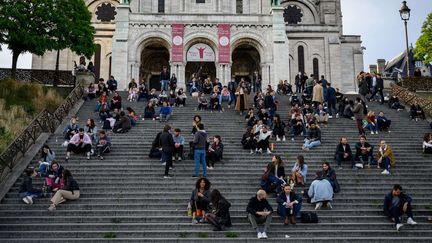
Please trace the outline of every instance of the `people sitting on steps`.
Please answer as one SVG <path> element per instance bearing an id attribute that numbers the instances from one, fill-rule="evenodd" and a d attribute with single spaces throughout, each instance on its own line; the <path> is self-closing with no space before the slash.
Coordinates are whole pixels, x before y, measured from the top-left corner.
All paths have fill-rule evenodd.
<path id="1" fill-rule="evenodd" d="M 375 159 L 376 159 L 378 164 L 378 168 L 384 168 L 384 169 L 381 173 L 381 174 L 386 175 L 390 174 L 390 166 L 394 166 L 396 162 L 393 152 L 390 146 L 386 144 L 386 140 L 381 140 L 378 149 L 377 154 Z"/>
<path id="2" fill-rule="evenodd" d="M 304 141 L 302 148 L 304 151 L 308 151 L 313 148 L 318 146 L 321 145 L 321 130 L 315 123 L 311 122 L 308 129 L 307 136 Z"/>
<path id="3" fill-rule="evenodd" d="M 284 221 L 284 225 L 292 224 L 295 225 L 296 223 L 296 216 L 299 216 L 300 214 L 301 207 L 302 203 L 302 198 L 296 195 L 289 184 L 287 184 L 283 186 L 283 191 L 278 196 L 276 200 L 276 201 L 278 205 L 277 211 L 279 215 Z"/>
<path id="4" fill-rule="evenodd" d="M 54 211 L 58 205 L 67 201 L 68 200 L 77 200 L 80 196 L 80 190 L 79 186 L 77 182 L 72 176 L 71 172 L 69 170 L 65 169 L 62 174 L 62 177 L 64 181 L 64 185 L 61 189 L 57 190 L 53 197 L 51 199 L 51 204 L 49 208 L 47 209 L 50 211 Z"/>
<path id="5" fill-rule="evenodd" d="M 67 144 L 71 138 L 73 136 L 78 133 L 79 126 L 77 123 L 77 119 L 76 117 L 72 117 L 69 122 L 66 126 L 64 130 L 63 131 L 65 141 L 66 142 L 62 145 L 67 146 Z"/>
<path id="6" fill-rule="evenodd" d="M 269 140 L 272 134 L 272 131 L 269 131 L 267 126 L 263 125 L 261 129 L 257 132 L 255 133 L 257 144 L 255 153 L 259 153 L 262 154 L 264 150 L 267 154 L 271 154 L 271 151 L 269 145 Z"/>
<path id="7" fill-rule="evenodd" d="M 339 193 L 341 189 L 337 179 L 336 172 L 331 166 L 329 162 L 325 161 L 322 164 L 322 169 L 323 177 L 327 179 L 330 183 L 333 189 L 334 194 L 335 193 Z"/>
<path id="8" fill-rule="evenodd" d="M 296 185 L 304 186 L 306 182 L 307 174 L 308 170 L 308 166 L 305 162 L 304 160 L 304 156 L 300 154 L 301 155 L 297 155 L 296 161 L 291 171 L 291 178 L 295 184 Z"/>
<path id="9" fill-rule="evenodd" d="M 33 168 L 25 168 L 23 175 L 24 173 L 23 181 L 20 186 L 18 191 L 19 195 L 19 196 L 24 203 L 29 204 L 33 204 L 33 199 L 42 197 L 43 193 L 41 188 L 37 188 L 33 187 L 33 178 L 37 177 L 38 173 L 37 169 Z"/>
<path id="10" fill-rule="evenodd" d="M 175 128 L 174 131 L 173 137 L 174 143 L 173 157 L 173 161 L 182 161 L 184 158 L 184 150 L 185 138 L 181 135 L 181 131 L 179 128 Z"/>
<path id="11" fill-rule="evenodd" d="M 80 128 L 78 134 L 76 134 L 71 138 L 67 147 L 67 151 L 65 160 L 67 163 L 69 159 L 72 152 L 76 154 L 85 154 L 88 161 L 90 158 L 92 146 L 92 142 L 90 136 L 85 133 L 83 128 Z"/>
<path id="12" fill-rule="evenodd" d="M 44 144 L 42 147 L 41 152 L 41 157 L 39 161 L 39 165 L 38 169 L 39 173 L 41 176 L 45 176 L 51 164 L 55 159 L 55 152 L 50 148 L 48 144 Z"/>
<path id="13" fill-rule="evenodd" d="M 127 117 L 125 112 L 123 111 L 121 111 L 119 115 L 119 119 L 115 122 L 113 129 L 113 132 L 116 133 L 127 133 L 132 127 L 130 119 Z"/>
<path id="14" fill-rule="evenodd" d="M 425 113 L 422 107 L 416 102 L 415 102 L 411 105 L 410 112 L 410 118 L 413 120 L 417 121 L 421 120 L 425 120 L 426 118 Z"/>
<path id="15" fill-rule="evenodd" d="M 258 239 L 268 239 L 267 233 L 270 227 L 272 219 L 273 208 L 272 208 L 267 199 L 267 193 L 263 190 L 258 190 L 255 196 L 251 197 L 249 201 L 247 206 L 246 211 L 248 215 L 248 219 L 251 224 L 253 229 L 256 230 Z"/>
<path id="16" fill-rule="evenodd" d="M 64 167 L 57 161 L 53 161 L 45 176 L 45 183 L 47 188 L 46 190 L 47 192 L 56 191 L 64 185 L 64 181 L 62 175 L 63 175 Z"/>
<path id="17" fill-rule="evenodd" d="M 366 139 L 367 139 L 365 135 L 361 135 L 359 140 L 360 141 L 355 144 L 356 152 L 355 157 L 355 161 L 359 161 L 360 163 L 355 165 L 358 168 L 362 168 L 365 164 L 369 169 L 375 162 L 373 156 L 373 146 L 367 142 L 366 143 Z"/>
<path id="18" fill-rule="evenodd" d="M 412 207 L 411 202 L 412 204 L 412 198 L 402 192 L 402 188 L 399 184 L 395 184 L 392 189 L 391 192 L 386 195 L 384 199 L 383 206 L 384 215 L 388 217 L 394 224 L 397 231 L 399 231 L 403 225 L 401 221 L 401 216 L 406 213 L 407 216 L 407 224 L 412 225 L 418 224 L 414 221 L 413 216 Z"/>
<path id="19" fill-rule="evenodd" d="M 193 189 L 190 199 L 189 204 L 192 210 L 192 222 L 193 224 L 200 223 L 204 222 L 204 217 L 207 212 L 210 212 L 209 207 L 210 202 L 211 198 L 211 194 L 210 189 L 211 185 L 210 181 L 206 178 L 202 177 L 196 180 L 194 191 Z"/>
<path id="20" fill-rule="evenodd" d="M 319 210 L 322 206 L 326 206 L 330 209 L 332 209 L 332 207 L 331 203 L 333 199 L 333 189 L 329 181 L 323 176 L 323 172 L 322 171 L 318 171 L 316 172 L 316 176 L 315 178 L 311 184 L 308 191 L 308 195 L 311 199 L 311 203 L 315 204 L 315 210 Z"/>
<path id="21" fill-rule="evenodd" d="M 206 153 L 206 161 L 208 161 L 208 165 L 207 169 L 214 169 L 214 166 L 216 162 L 220 162 L 222 160 L 223 154 L 223 150 L 224 146 L 222 142 L 222 139 L 220 135 L 215 135 L 213 139 L 213 142 L 209 147 Z"/>
<path id="22" fill-rule="evenodd" d="M 210 195 L 211 201 L 211 203 L 213 207 L 213 212 L 206 213 L 205 216 L 205 221 L 213 225 L 214 226 L 213 231 L 220 231 L 224 230 L 228 227 L 232 226 L 230 214 L 229 209 L 231 205 L 221 194 L 218 189 L 213 189 Z"/>
<path id="23" fill-rule="evenodd" d="M 109 153 L 111 150 L 111 139 L 109 138 L 104 130 L 100 130 L 102 131 L 99 131 L 98 142 L 97 140 L 96 147 L 97 155 L 100 160 L 104 160 L 104 157 L 103 157 L 105 153 Z"/>
<path id="24" fill-rule="evenodd" d="M 338 167 L 338 169 L 342 169 L 342 161 L 350 161 L 351 163 L 351 168 L 354 170 L 358 168 L 355 166 L 354 154 L 353 153 L 346 137 L 341 137 L 340 140 L 339 144 L 337 145 L 335 155 L 335 159 L 337 163 Z"/>
<path id="25" fill-rule="evenodd" d="M 268 193 L 275 191 L 280 194 L 281 190 L 281 186 L 286 183 L 286 176 L 285 171 L 284 164 L 280 156 L 278 155 L 274 155 L 271 162 L 267 164 L 267 165 L 264 169 L 264 173 L 262 177 L 260 185 L 262 189 L 266 191 Z"/>
<path id="26" fill-rule="evenodd" d="M 248 127 L 245 133 L 244 132 L 241 142 L 244 150 L 245 149 L 250 150 L 250 154 L 254 154 L 256 149 L 256 145 L 255 134 L 252 127 Z"/>
<path id="27" fill-rule="evenodd" d="M 383 111 L 380 111 L 378 114 L 377 118 L 376 116 L 377 122 L 377 126 L 379 131 L 386 131 L 390 133 L 391 120 L 386 117 Z"/>

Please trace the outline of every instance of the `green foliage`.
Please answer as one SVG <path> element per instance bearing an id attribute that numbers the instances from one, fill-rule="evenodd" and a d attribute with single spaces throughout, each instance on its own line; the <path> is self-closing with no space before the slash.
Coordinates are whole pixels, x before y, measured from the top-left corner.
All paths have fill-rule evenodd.
<path id="1" fill-rule="evenodd" d="M 416 43 L 416 46 L 414 50 L 414 54 L 416 58 L 423 60 L 426 64 L 431 63 L 432 63 L 432 13 L 430 13 L 426 19 L 422 27 L 421 34 Z"/>
<path id="2" fill-rule="evenodd" d="M 208 233 L 206 232 L 198 232 L 197 235 L 198 238 L 208 238 Z"/>
<path id="3" fill-rule="evenodd" d="M 112 218 L 111 221 L 111 223 L 116 224 L 120 224 L 121 223 L 121 219 L 117 218 Z"/>
<path id="4" fill-rule="evenodd" d="M 103 237 L 106 238 L 113 239 L 117 237 L 115 233 L 113 232 L 106 232 Z"/>
<path id="5" fill-rule="evenodd" d="M 227 238 L 238 238 L 239 234 L 236 232 L 226 232 L 225 235 Z"/>
<path id="6" fill-rule="evenodd" d="M 59 50 L 68 48 L 80 55 L 82 54 L 90 58 L 96 48 L 93 42 L 95 30 L 91 23 L 91 15 L 86 6 L 84 1 L 80 0 L 34 0 L 30 1 L 18 0 L 1 0 L 0 9 L 0 43 L 8 45 L 8 48 L 12 50 L 13 54 L 13 73 L 16 68 L 16 64 L 19 54 L 29 52 L 38 55 L 42 55 L 49 50 Z"/>

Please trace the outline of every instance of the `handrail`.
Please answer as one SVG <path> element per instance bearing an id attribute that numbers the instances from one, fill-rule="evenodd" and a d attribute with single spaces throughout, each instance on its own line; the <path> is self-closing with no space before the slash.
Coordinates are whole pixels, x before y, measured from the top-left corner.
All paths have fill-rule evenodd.
<path id="1" fill-rule="evenodd" d="M 0 156 L 0 184 L 4 180 L 18 163 L 20 158 L 24 156 L 31 146 L 35 144 L 39 136 L 43 133 L 48 133 L 46 132 L 54 133 L 56 129 L 74 106 L 84 95 L 84 85 L 80 81 L 54 113 L 52 113 L 45 109 L 37 115 L 27 127 L 23 129 L 21 133 L 14 139 Z"/>

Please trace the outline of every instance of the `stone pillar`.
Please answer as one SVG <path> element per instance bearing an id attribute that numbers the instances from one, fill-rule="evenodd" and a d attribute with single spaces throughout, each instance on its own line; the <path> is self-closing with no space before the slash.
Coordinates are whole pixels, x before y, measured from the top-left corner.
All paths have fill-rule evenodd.
<path id="1" fill-rule="evenodd" d="M 130 69 L 127 62 L 128 58 L 128 46 L 129 24 L 129 12 L 130 10 L 128 5 L 120 5 L 117 7 L 116 26 L 116 31 L 113 37 L 112 65 L 112 74 L 119 83 L 119 90 L 123 90 L 127 87 L 128 73 Z"/>
<path id="2" fill-rule="evenodd" d="M 186 90 L 186 86 L 185 71 L 185 64 L 181 62 L 176 62 L 171 65 L 171 73 L 173 73 L 176 75 L 177 79 L 177 88 L 182 88 L 185 90 Z"/>
<path id="3" fill-rule="evenodd" d="M 227 85 L 228 83 L 231 79 L 231 64 L 219 64 L 218 68 L 219 72 L 219 75 L 218 73 L 217 77 L 223 85 Z"/>
<path id="4" fill-rule="evenodd" d="M 271 73 L 271 67 L 270 65 L 266 63 L 262 63 L 261 65 L 261 69 L 262 85 L 262 89 L 265 90 L 265 88 L 268 84 L 272 84 L 271 83 L 270 79 L 271 80 L 273 75 Z"/>
<path id="5" fill-rule="evenodd" d="M 273 87 L 277 87 L 278 81 L 288 79 L 290 74 L 288 65 L 289 61 L 289 46 L 285 28 L 285 24 L 283 15 L 284 11 L 283 7 L 277 6 L 273 6 L 271 12 L 272 16 L 273 28 L 273 67 L 270 71 L 270 83 Z"/>
<path id="6" fill-rule="evenodd" d="M 140 67 L 140 63 L 136 62 L 135 62 L 132 67 L 132 70 L 131 79 L 134 78 L 139 84 L 139 75 Z"/>
<path id="7" fill-rule="evenodd" d="M 386 64 L 386 60 L 384 59 L 378 59 L 377 62 L 377 70 L 380 74 L 384 74 L 384 72 Z"/>
<path id="8" fill-rule="evenodd" d="M 376 73 L 377 71 L 377 65 L 373 64 L 372 64 L 370 65 L 369 66 L 369 73 Z"/>

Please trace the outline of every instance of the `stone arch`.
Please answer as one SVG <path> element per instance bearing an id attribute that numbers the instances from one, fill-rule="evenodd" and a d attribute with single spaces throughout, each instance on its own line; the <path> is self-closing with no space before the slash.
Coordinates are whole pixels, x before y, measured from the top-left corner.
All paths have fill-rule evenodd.
<path id="1" fill-rule="evenodd" d="M 162 31 L 150 31 L 152 32 L 147 32 L 143 33 L 136 38 L 134 42 L 131 43 L 129 51 L 129 60 L 136 63 L 139 63 L 141 58 L 141 54 L 145 47 L 151 44 L 157 43 L 165 47 L 170 53 L 171 51 L 171 36 L 168 34 Z"/>
<path id="2" fill-rule="evenodd" d="M 267 60 L 268 57 L 264 54 L 267 53 L 271 53 L 267 51 L 266 50 L 266 45 L 263 43 L 266 43 L 263 37 L 258 34 L 254 33 L 235 33 L 231 38 L 231 56 L 233 52 L 239 45 L 246 44 L 250 45 L 254 47 L 255 47 L 260 55 L 261 60 L 263 63 L 263 60 Z"/>
<path id="3" fill-rule="evenodd" d="M 219 52 L 218 47 L 216 43 L 218 43 L 216 36 L 195 32 L 196 33 L 188 34 L 184 39 L 184 49 L 183 51 L 184 55 L 184 60 L 185 64 L 187 62 L 186 58 L 187 54 L 187 51 L 195 44 L 199 43 L 203 43 L 209 45 L 213 50 L 215 54 L 215 60 L 216 64 L 219 60 Z"/>
<path id="4" fill-rule="evenodd" d="M 302 10 L 303 14 L 303 18 L 301 23 L 299 24 L 319 24 L 320 22 L 319 14 L 316 8 L 312 3 L 308 1 L 294 0 L 284 0 L 286 1 L 281 1 L 281 5 L 285 8 L 290 5 L 294 5 L 298 7 Z M 313 21 L 308 21 L 310 19 Z"/>
<path id="5" fill-rule="evenodd" d="M 231 53 L 231 63 L 232 61 L 231 74 L 236 76 L 236 80 L 243 78 L 247 81 L 252 81 L 252 76 L 254 71 L 257 71 L 262 74 L 261 65 L 263 57 L 263 48 L 261 44 L 256 40 L 249 37 L 241 36 L 237 38 L 232 42 Z"/>
<path id="6" fill-rule="evenodd" d="M 314 70 L 314 60 L 317 59 L 318 61 L 319 76 L 324 75 L 325 75 L 325 66 L 323 57 L 319 54 L 317 53 L 313 53 L 310 58 L 310 59 L 312 66 L 312 70 Z M 320 79 L 320 77 L 316 77 L 319 79 Z"/>

